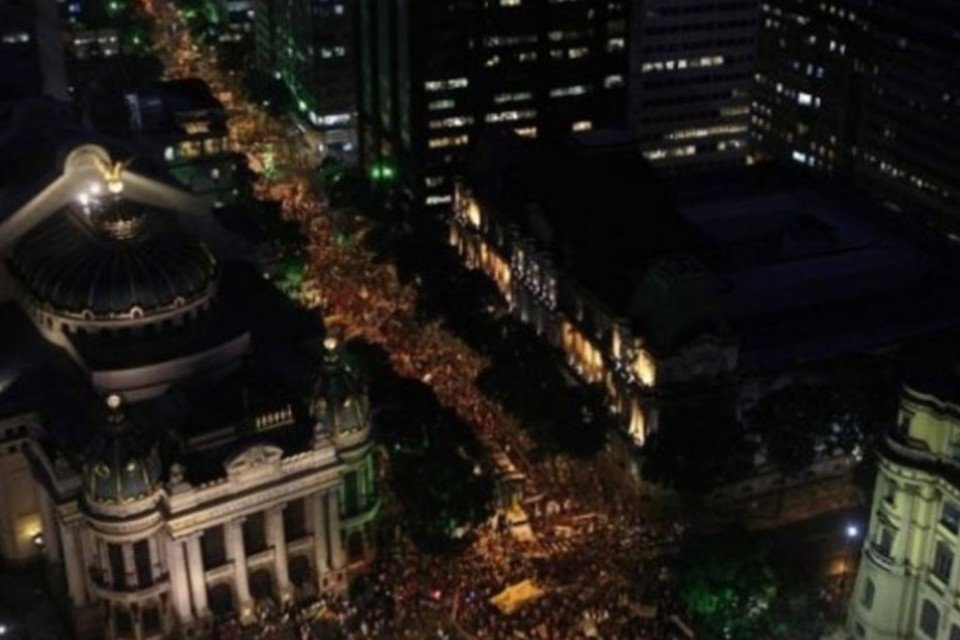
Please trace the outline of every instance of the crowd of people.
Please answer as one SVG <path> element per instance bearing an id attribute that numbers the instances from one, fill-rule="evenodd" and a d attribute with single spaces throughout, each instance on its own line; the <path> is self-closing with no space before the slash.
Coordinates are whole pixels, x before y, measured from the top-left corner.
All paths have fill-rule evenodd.
<path id="1" fill-rule="evenodd" d="M 403 535 L 384 547 L 367 574 L 358 578 L 347 594 L 315 594 L 290 609 L 264 609 L 259 624 L 245 629 L 229 622 L 220 626 L 220 638 L 403 638 L 442 637 L 505 638 L 682 638 L 674 619 L 680 609 L 663 563 L 680 541 L 684 527 L 669 519 L 652 525 L 645 513 L 613 498 L 589 460 L 562 459 L 559 474 L 557 460 L 532 462 L 528 453 L 534 444 L 506 411 L 476 387 L 476 378 L 487 364 L 483 357 L 439 323 L 418 319 L 416 288 L 401 281 L 392 265 L 378 260 L 359 243 L 339 242 L 322 198 L 310 192 L 310 181 L 293 163 L 270 183 L 261 180 L 253 191 L 257 197 L 279 199 L 288 218 L 300 221 L 310 242 L 307 278 L 314 286 L 328 326 L 337 327 L 347 338 L 358 336 L 384 348 L 397 374 L 429 384 L 440 402 L 472 426 L 491 453 L 505 452 L 527 480 L 521 495 L 537 499 L 516 506 L 527 511 L 534 536 L 519 540 L 501 518 L 476 528 L 472 545 L 456 555 L 429 555 L 418 550 Z M 251 127 L 253 106 L 243 104 L 239 93 L 209 65 L 199 65 L 188 35 L 181 32 L 169 44 L 174 74 L 204 76 L 214 88 L 232 96 L 231 111 L 243 119 L 232 140 L 243 151 L 259 148 L 264 139 L 279 140 L 282 126 L 259 114 Z M 510 584 L 531 580 L 543 593 L 510 613 L 501 612 L 490 600 Z"/>
<path id="2" fill-rule="evenodd" d="M 554 520 L 554 527 L 566 527 L 563 549 L 551 548 L 549 534 L 524 542 L 491 524 L 478 527 L 476 542 L 461 554 L 447 556 L 425 555 L 404 538 L 384 550 L 367 573 L 355 580 L 348 594 L 313 594 L 283 609 L 264 601 L 258 609 L 258 624 L 242 627 L 231 619 L 218 626 L 220 640 L 258 640 L 339 638 L 344 640 L 422 638 L 536 638 L 558 640 L 585 638 L 662 639 L 684 638 L 681 607 L 672 588 L 662 551 L 650 548 L 682 535 L 682 525 L 666 521 L 653 527 L 631 523 L 630 516 L 621 513 L 609 521 L 602 517 L 580 518 L 563 513 Z M 491 601 L 508 586 L 531 580 L 541 594 L 506 614 Z"/>

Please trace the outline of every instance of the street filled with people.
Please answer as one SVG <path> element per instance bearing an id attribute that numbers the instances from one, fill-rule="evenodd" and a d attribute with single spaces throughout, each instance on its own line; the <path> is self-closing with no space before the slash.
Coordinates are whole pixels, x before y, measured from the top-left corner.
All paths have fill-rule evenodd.
<path id="1" fill-rule="evenodd" d="M 165 61 L 168 77 L 200 77 L 207 81 L 231 114 L 231 145 L 247 157 L 258 176 L 252 192 L 257 199 L 280 201 L 285 218 L 299 222 L 309 244 L 305 279 L 315 287 L 316 299 L 310 304 L 323 314 L 327 329 L 348 340 L 358 338 L 383 348 L 396 375 L 421 381 L 434 392 L 439 403 L 470 425 L 491 455 L 505 456 L 525 480 L 510 521 L 505 506 L 471 532 L 469 543 L 455 553 L 431 554 L 417 548 L 403 532 L 403 516 L 383 522 L 381 551 L 347 594 L 303 593 L 294 608 L 262 607 L 260 623 L 245 629 L 228 620 L 218 626 L 221 638 L 380 638 L 459 637 L 492 638 L 683 638 L 680 607 L 664 562 L 678 546 L 686 528 L 674 519 L 653 518 L 632 499 L 609 487 L 593 458 L 531 456 L 534 444 L 512 415 L 477 387 L 476 379 L 488 364 L 485 358 L 437 320 L 424 321 L 417 313 L 417 287 L 401 280 L 391 262 L 380 260 L 360 242 L 341 242 L 324 198 L 311 187 L 309 148 L 292 128 L 245 100 L 238 77 L 219 70 L 211 54 L 194 43 L 174 7 L 158 0 L 145 5 L 156 21 L 156 51 Z M 529 580 L 536 592 L 507 612 L 490 601 L 510 586 Z"/>

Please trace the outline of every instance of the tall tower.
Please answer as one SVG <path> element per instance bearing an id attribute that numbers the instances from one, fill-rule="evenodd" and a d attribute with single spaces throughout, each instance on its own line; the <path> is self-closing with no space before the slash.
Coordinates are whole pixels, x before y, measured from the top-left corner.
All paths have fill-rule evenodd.
<path id="1" fill-rule="evenodd" d="M 717 165 L 744 164 L 747 154 L 751 87 L 756 54 L 757 0 L 710 1 L 700 0 L 634 0 L 630 19 L 629 118 L 630 128 L 640 139 L 646 158 L 656 166 L 677 169 L 706 168 Z"/>
<path id="2" fill-rule="evenodd" d="M 859 120 L 862 89 L 862 62 L 867 29 L 866 0 L 842 0 L 825 4 L 816 0 L 771 0 L 761 4 L 758 55 L 752 110 L 752 154 L 755 159 L 792 161 L 808 167 L 829 172 L 848 166 Z"/>
<path id="3" fill-rule="evenodd" d="M 530 138 L 598 128 L 621 121 L 626 52 L 626 1 L 586 0 L 562 3 L 551 0 L 502 0 L 495 2 L 476 0 L 361 0 L 362 134 L 364 161 L 372 177 L 395 189 L 400 201 L 409 207 L 449 210 L 453 196 L 454 177 L 462 171 L 466 156 L 483 128 L 507 129 Z"/>
<path id="4" fill-rule="evenodd" d="M 917 205 L 949 222 L 954 229 L 960 221 L 960 112 L 960 25 L 956 3 L 951 0 L 874 0 L 872 10 L 872 51 L 867 73 L 867 89 L 858 155 L 857 169 L 892 201 L 904 208 Z"/>

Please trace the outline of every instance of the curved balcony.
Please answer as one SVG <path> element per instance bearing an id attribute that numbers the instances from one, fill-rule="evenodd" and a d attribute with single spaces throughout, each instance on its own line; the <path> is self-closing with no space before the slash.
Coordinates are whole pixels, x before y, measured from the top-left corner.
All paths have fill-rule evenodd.
<path id="1" fill-rule="evenodd" d="M 169 591 L 170 586 L 168 573 L 159 576 L 148 585 L 132 587 L 109 584 L 101 579 L 93 577 L 90 582 L 93 595 L 99 598 L 128 604 L 156 598 L 161 594 Z"/>

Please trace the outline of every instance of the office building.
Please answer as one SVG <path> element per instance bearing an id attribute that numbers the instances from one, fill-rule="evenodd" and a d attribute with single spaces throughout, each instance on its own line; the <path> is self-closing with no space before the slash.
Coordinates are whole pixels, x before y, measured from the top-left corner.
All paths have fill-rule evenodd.
<path id="1" fill-rule="evenodd" d="M 797 163 L 814 169 L 826 171 L 848 170 L 856 143 L 862 102 L 863 59 L 867 37 L 868 13 L 864 0 L 836 0 L 829 2 L 814 0 L 766 0 L 760 4 L 760 32 L 752 114 L 752 160 L 759 162 L 771 160 Z"/>
<path id="2" fill-rule="evenodd" d="M 867 81 L 863 120 L 857 147 L 856 170 L 869 186 L 901 209 L 928 212 L 954 229 L 960 220 L 960 90 L 960 17 L 955 3 L 948 0 L 892 0 L 871 3 L 871 49 L 866 67 Z"/>
<path id="3" fill-rule="evenodd" d="M 357 155 L 358 67 L 357 50 L 358 0 L 260 0 L 255 4 L 257 64 L 264 70 L 278 75 L 290 89 L 302 116 L 323 133 L 325 150 L 353 160 Z"/>
<path id="4" fill-rule="evenodd" d="M 408 208 L 428 207 L 443 212 L 453 200 L 454 177 L 463 172 L 465 157 L 482 129 L 506 130 L 531 139 L 588 130 L 623 120 L 628 3 L 620 0 L 588 0 L 561 3 L 555 0 L 506 0 L 495 2 L 476 0 L 397 2 L 363 0 L 360 10 L 361 52 L 362 136 L 364 162 L 372 178 L 393 191 Z"/>
<path id="5" fill-rule="evenodd" d="M 686 171 L 726 165 L 738 165 L 746 162 L 749 139 L 750 97 L 757 47 L 757 0 L 638 0 L 633 3 L 629 29 L 629 127 L 640 143 L 647 159 L 658 168 Z"/>

